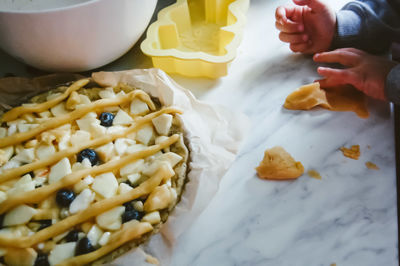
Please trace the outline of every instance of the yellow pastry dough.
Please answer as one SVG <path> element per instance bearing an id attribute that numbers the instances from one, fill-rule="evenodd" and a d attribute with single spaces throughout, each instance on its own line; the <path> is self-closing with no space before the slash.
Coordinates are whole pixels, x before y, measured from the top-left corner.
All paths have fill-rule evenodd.
<path id="1" fill-rule="evenodd" d="M 368 169 L 375 170 L 379 170 L 380 168 L 375 164 L 369 161 L 365 163 L 365 164 Z"/>
<path id="2" fill-rule="evenodd" d="M 263 179 L 283 180 L 288 179 L 294 179 L 300 177 L 304 172 L 304 168 L 301 162 L 296 162 L 291 155 L 287 152 L 281 147 L 277 146 L 266 150 L 264 154 L 264 157 L 259 166 L 256 168 L 258 176 Z"/>
<path id="3" fill-rule="evenodd" d="M 352 145 L 350 148 L 342 147 L 340 149 L 345 157 L 352 158 L 350 159 L 358 160 L 360 156 L 360 146 L 358 145 Z"/>
<path id="4" fill-rule="evenodd" d="M 286 99 L 284 105 L 285 108 L 293 110 L 309 110 L 317 106 L 320 106 L 325 108 L 330 109 L 330 106 L 327 99 L 325 91 L 321 89 L 319 83 L 313 83 L 302 86 L 289 95 Z"/>
<path id="5" fill-rule="evenodd" d="M 369 114 L 366 104 L 366 99 L 364 94 L 351 86 L 340 86 L 329 88 L 321 88 L 318 82 L 306 85 L 305 85 L 296 90 L 287 97 L 283 106 L 287 109 L 296 110 L 309 110 L 318 106 L 333 111 L 351 111 L 356 113 L 360 118 L 367 118 Z"/>

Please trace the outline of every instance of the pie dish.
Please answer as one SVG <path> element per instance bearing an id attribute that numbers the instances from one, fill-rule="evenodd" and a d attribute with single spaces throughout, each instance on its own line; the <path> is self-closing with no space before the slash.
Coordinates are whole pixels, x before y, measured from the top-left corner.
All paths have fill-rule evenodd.
<path id="1" fill-rule="evenodd" d="M 0 257 L 6 265 L 80 265 L 109 262 L 143 242 L 160 229 L 179 200 L 186 182 L 189 153 L 185 143 L 183 125 L 179 115 L 182 111 L 177 108 L 164 106 L 155 98 L 143 91 L 124 84 L 103 88 L 89 79 L 82 79 L 65 86 L 61 86 L 47 93 L 36 96 L 28 103 L 10 110 L 1 117 L 0 138 Z"/>

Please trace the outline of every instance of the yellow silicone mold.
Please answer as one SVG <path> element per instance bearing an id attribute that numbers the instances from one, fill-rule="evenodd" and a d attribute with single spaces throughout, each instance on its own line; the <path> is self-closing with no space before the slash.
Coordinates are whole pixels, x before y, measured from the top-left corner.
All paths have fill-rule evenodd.
<path id="1" fill-rule="evenodd" d="M 147 38 L 141 43 L 141 48 L 144 53 L 152 58 L 154 67 L 159 68 L 169 73 L 176 73 L 191 77 L 203 77 L 216 78 L 227 75 L 228 64 L 235 58 L 237 48 L 242 40 L 243 30 L 245 22 L 245 14 L 249 5 L 249 0 L 178 0 L 175 4 L 165 8 L 159 12 L 157 21 L 151 24 L 147 32 Z"/>

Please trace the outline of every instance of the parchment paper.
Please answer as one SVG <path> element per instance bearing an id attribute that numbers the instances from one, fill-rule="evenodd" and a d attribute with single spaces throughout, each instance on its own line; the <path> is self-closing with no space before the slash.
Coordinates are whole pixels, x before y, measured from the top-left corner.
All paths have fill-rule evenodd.
<path id="1" fill-rule="evenodd" d="M 143 247 L 147 252 L 158 259 L 162 265 L 170 265 L 174 247 L 179 237 L 194 221 L 206 207 L 217 192 L 220 181 L 234 160 L 249 125 L 248 119 L 240 113 L 234 113 L 221 106 L 212 105 L 196 100 L 192 93 L 176 84 L 167 74 L 157 69 L 148 69 L 144 70 L 132 70 L 117 72 L 97 72 L 92 75 L 93 80 L 103 86 L 113 86 L 121 82 L 140 88 L 154 96 L 159 98 L 162 104 L 169 106 L 173 105 L 182 109 L 185 113 L 181 116 L 189 144 L 191 162 L 189 166 L 189 181 L 186 185 L 182 198 L 163 226 L 159 234 L 154 235 Z M 6 78 L 8 82 L 4 82 L 5 79 L 0 79 L 0 101 L 4 106 L 18 101 L 12 95 L 25 96 L 23 83 L 37 84 L 31 80 L 19 81 L 18 87 L 10 81 L 17 78 Z M 146 254 L 140 249 L 130 251 L 117 259 L 109 265 L 148 265 L 145 260 Z M 46 86 L 36 86 L 31 85 L 27 87 L 31 94 L 36 90 L 42 91 L 53 85 L 53 81 L 41 80 Z"/>

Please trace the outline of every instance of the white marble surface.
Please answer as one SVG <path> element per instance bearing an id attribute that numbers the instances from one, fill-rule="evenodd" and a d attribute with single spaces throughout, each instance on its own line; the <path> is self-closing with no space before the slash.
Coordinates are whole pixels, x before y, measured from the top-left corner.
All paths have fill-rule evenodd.
<path id="1" fill-rule="evenodd" d="M 351 113 L 337 113 L 321 110 L 306 112 L 289 111 L 282 108 L 285 97 L 296 88 L 317 78 L 316 65 L 309 57 L 292 54 L 286 45 L 279 41 L 274 26 L 274 11 L 277 6 L 290 1 L 252 0 L 244 39 L 236 59 L 231 66 L 229 75 L 218 80 L 190 79 L 174 76 L 176 81 L 189 89 L 202 100 L 222 104 L 233 110 L 247 114 L 252 122 L 252 127 L 240 153 L 228 173 L 224 176 L 217 194 L 208 207 L 179 241 L 173 260 L 173 265 L 214 265 L 223 266 L 240 265 L 307 266 L 336 264 L 340 266 L 398 265 L 398 256 L 395 161 L 393 118 L 389 104 L 369 100 L 370 118 L 364 120 Z M 321 181 L 305 175 L 293 182 L 278 182 L 259 180 L 254 169 L 262 158 L 264 149 L 280 144 L 308 169 L 315 169 L 323 176 Z M 136 45 L 128 54 L 102 69 L 114 70 L 138 67 L 150 67 L 150 60 L 141 54 Z M 39 73 L 26 70 L 23 65 L 0 52 L 0 75 L 9 72 L 20 75 L 30 75 Z M 358 144 L 362 147 L 359 161 L 345 158 L 337 148 Z M 367 169 L 365 165 L 370 160 L 380 167 L 379 171 Z M 346 1 L 335 1 L 336 8 Z M 161 5 L 171 1 L 164 1 Z"/>

